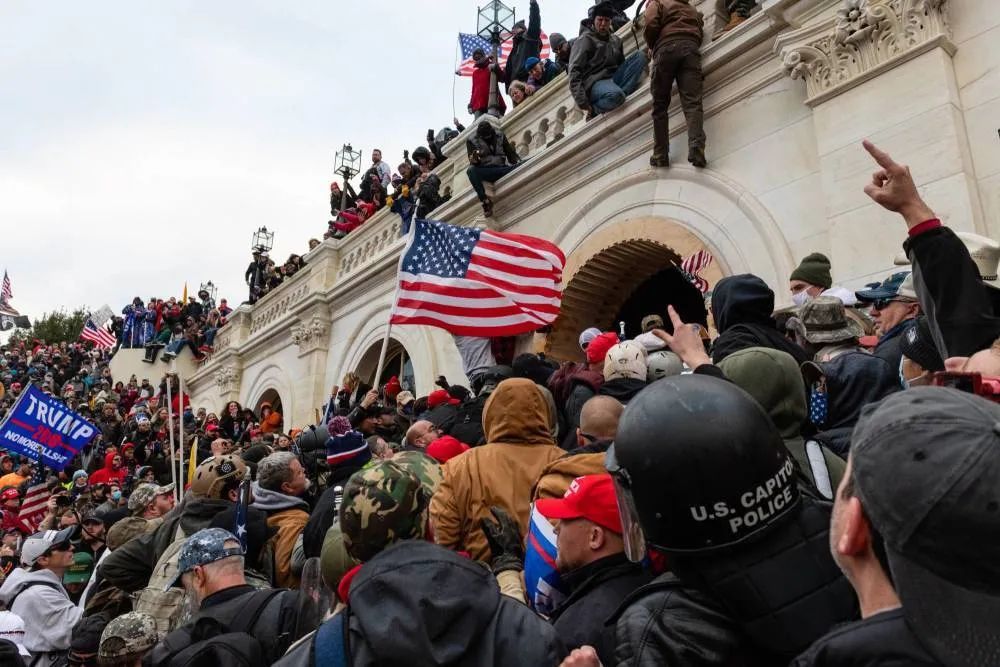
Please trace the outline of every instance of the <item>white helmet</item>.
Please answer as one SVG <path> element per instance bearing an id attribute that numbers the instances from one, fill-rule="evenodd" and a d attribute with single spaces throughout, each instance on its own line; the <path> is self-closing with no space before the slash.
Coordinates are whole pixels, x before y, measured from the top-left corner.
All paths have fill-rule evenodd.
<path id="1" fill-rule="evenodd" d="M 629 378 L 643 381 L 646 364 L 647 353 L 644 347 L 634 341 L 626 341 L 614 346 L 606 353 L 603 374 L 606 382 L 618 378 Z"/>
<path id="2" fill-rule="evenodd" d="M 653 382 L 662 378 L 680 375 L 683 371 L 683 363 L 675 353 L 664 350 L 649 353 L 647 364 L 647 382 Z"/>

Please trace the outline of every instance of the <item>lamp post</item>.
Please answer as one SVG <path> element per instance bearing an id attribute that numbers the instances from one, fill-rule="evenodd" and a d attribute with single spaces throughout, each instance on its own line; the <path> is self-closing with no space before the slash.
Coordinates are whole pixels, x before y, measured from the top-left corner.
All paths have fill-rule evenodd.
<path id="1" fill-rule="evenodd" d="M 199 294 L 203 291 L 208 293 L 210 299 L 212 303 L 215 303 L 217 295 L 218 290 L 212 281 L 210 280 L 205 283 L 202 283 L 199 288 Z"/>
<path id="2" fill-rule="evenodd" d="M 269 252 L 273 247 L 273 242 L 274 232 L 269 232 L 264 225 L 253 234 L 252 241 L 252 251 L 262 253 Z"/>
<path id="3" fill-rule="evenodd" d="M 499 91 L 498 78 L 494 67 L 498 66 L 499 50 L 503 34 L 508 34 L 512 31 L 515 20 L 515 11 L 498 0 L 492 0 L 478 9 L 477 22 L 478 34 L 481 38 L 489 40 L 492 46 L 493 67 L 491 67 L 490 92 L 488 113 L 498 118 L 501 114 L 499 107 Z"/>
<path id="4" fill-rule="evenodd" d="M 346 205 L 348 182 L 351 178 L 359 173 L 361 164 L 362 155 L 361 151 L 354 151 L 350 143 L 344 145 L 340 151 L 335 154 L 335 173 L 344 177 L 344 184 L 341 197 L 340 209 L 343 210 Z"/>

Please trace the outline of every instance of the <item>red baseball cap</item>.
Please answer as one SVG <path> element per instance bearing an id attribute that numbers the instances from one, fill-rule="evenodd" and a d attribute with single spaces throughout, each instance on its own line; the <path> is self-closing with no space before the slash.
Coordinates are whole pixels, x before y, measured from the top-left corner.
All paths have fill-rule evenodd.
<path id="1" fill-rule="evenodd" d="M 426 449 L 426 454 L 442 464 L 470 449 L 470 447 L 451 436 L 444 436 L 437 439 L 428 445 Z"/>
<path id="2" fill-rule="evenodd" d="M 438 389 L 428 395 L 427 402 L 428 408 L 432 409 L 442 404 L 447 403 L 451 405 L 457 405 L 461 402 L 451 396 L 445 389 Z"/>
<path id="3" fill-rule="evenodd" d="M 588 345 L 586 351 L 587 359 L 590 364 L 599 364 L 603 363 L 608 351 L 620 342 L 617 334 L 613 332 L 605 332 L 592 340 Z"/>
<path id="4" fill-rule="evenodd" d="M 535 507 L 545 517 L 551 519 L 575 519 L 584 518 L 621 535 L 623 531 L 614 485 L 610 473 L 578 477 L 573 481 L 562 499 L 543 499 L 536 501 Z"/>
<path id="5" fill-rule="evenodd" d="M 17 489 L 18 488 L 10 487 L 4 490 L 0 496 L 3 500 L 19 499 L 20 495 Z"/>

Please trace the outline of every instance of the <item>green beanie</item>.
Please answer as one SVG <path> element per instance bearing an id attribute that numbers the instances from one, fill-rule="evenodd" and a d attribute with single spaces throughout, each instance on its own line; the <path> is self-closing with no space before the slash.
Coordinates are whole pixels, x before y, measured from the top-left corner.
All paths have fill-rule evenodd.
<path id="1" fill-rule="evenodd" d="M 799 280 L 828 290 L 833 284 L 831 273 L 831 264 L 829 259 L 824 255 L 820 253 L 812 253 L 805 257 L 791 275 L 789 280 Z"/>

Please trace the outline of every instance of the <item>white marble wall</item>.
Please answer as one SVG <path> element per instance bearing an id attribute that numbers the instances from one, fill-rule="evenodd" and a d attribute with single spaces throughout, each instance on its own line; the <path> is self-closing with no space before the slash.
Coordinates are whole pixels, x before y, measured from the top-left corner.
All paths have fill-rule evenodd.
<path id="1" fill-rule="evenodd" d="M 707 170 L 697 171 L 687 165 L 683 115 L 675 102 L 671 110 L 673 168 L 651 170 L 650 96 L 644 86 L 619 111 L 586 123 L 572 121 L 565 81 L 558 81 L 503 122 L 517 139 L 531 133 L 530 161 L 502 181 L 496 189 L 497 216 L 486 222 L 466 182 L 462 136 L 446 149 L 451 157 L 441 176 L 454 187 L 454 198 L 434 214 L 454 224 L 486 226 L 545 237 L 559 244 L 568 256 L 594 236 L 631 220 L 656 218 L 685 231 L 711 250 L 724 273 L 755 272 L 784 297 L 789 272 L 805 254 L 818 250 L 832 257 L 835 281 L 853 287 L 887 275 L 906 233 L 900 220 L 871 203 L 861 190 L 875 168 L 859 143 L 868 137 L 910 166 L 921 191 L 948 225 L 1000 237 L 1000 3 L 996 0 L 949 0 L 950 33 L 832 91 L 810 94 L 804 81 L 787 77 L 784 45 L 809 42 L 828 33 L 840 0 L 767 0 L 762 11 L 731 35 L 705 47 Z M 195 375 L 196 397 L 216 402 L 236 393 L 243 403 L 254 403 L 267 388 L 278 389 L 289 415 L 288 426 L 308 424 L 330 390 L 384 336 L 399 249 L 393 220 L 381 215 L 342 241 L 328 241 L 310 257 L 309 276 L 290 286 L 288 299 L 277 293 L 256 313 L 246 315 L 227 352 Z M 422 327 L 397 327 L 392 334 L 412 355 L 418 393 L 430 392 L 439 373 L 453 380 L 463 377 L 457 351 L 446 332 Z M 322 349 L 302 348 L 290 340 L 289 331 L 317 313 L 328 325 Z M 240 378 L 231 386 L 214 382 L 220 366 L 238 368 Z"/>

